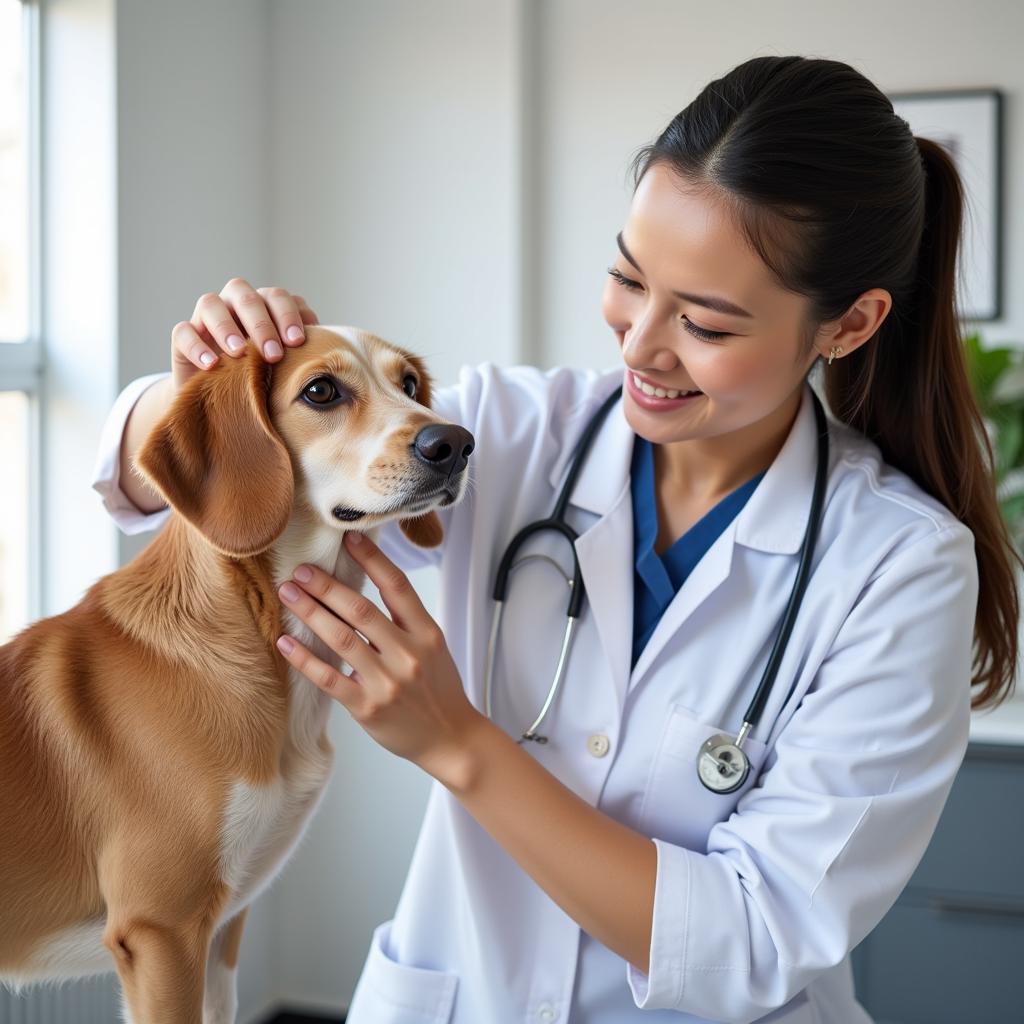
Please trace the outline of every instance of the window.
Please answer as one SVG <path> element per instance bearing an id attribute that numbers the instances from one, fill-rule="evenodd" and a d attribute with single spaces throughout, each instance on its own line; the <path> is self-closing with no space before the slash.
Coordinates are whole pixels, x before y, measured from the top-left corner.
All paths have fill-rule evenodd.
<path id="1" fill-rule="evenodd" d="M 0 0 L 0 644 L 38 614 L 38 494 L 39 412 L 42 353 L 38 328 L 38 117 L 38 8 L 27 0 Z"/>

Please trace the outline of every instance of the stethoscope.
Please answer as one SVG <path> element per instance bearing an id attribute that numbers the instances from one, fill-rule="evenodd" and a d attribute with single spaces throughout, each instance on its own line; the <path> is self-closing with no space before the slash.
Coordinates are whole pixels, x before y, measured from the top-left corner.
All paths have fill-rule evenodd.
<path id="1" fill-rule="evenodd" d="M 539 715 L 516 742 L 531 740 L 544 744 L 549 738 L 537 734 L 536 730 L 548 711 L 564 675 L 570 649 L 585 594 L 585 588 L 575 546 L 578 534 L 564 519 L 565 509 L 595 433 L 622 392 L 621 384 L 603 403 L 588 424 L 577 446 L 570 468 L 551 517 L 528 524 L 513 537 L 499 564 L 493 594 L 497 607 L 490 634 L 485 671 L 485 713 L 491 718 L 491 684 L 497 640 L 511 571 L 531 561 L 541 560 L 551 563 L 570 587 L 567 621 L 554 678 Z M 730 793 L 742 786 L 750 771 L 750 761 L 741 746 L 760 719 L 785 649 L 806 585 L 821 518 L 828 463 L 828 427 L 821 401 L 811 389 L 818 430 L 818 458 L 810 513 L 801 548 L 800 561 L 791 595 L 759 686 L 744 715 L 741 728 L 735 740 L 725 733 L 714 734 L 701 745 L 697 758 L 697 774 L 704 786 L 715 793 Z M 573 555 L 573 578 L 566 577 L 555 560 L 544 554 L 529 555 L 512 564 L 516 552 L 528 538 L 543 530 L 554 530 L 569 540 Z"/>

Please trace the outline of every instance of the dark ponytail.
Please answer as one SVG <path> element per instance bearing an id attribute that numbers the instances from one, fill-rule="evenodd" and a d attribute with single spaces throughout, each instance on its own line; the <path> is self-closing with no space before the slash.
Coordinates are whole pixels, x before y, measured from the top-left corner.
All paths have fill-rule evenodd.
<path id="1" fill-rule="evenodd" d="M 767 56 L 750 59 L 710 84 L 633 161 L 634 189 L 650 166 L 660 162 L 729 206 L 745 238 L 783 287 L 810 299 L 801 362 L 810 356 L 818 326 L 841 318 L 864 291 L 877 287 L 889 290 L 894 303 L 873 338 L 828 366 L 819 358 L 827 402 L 833 415 L 876 443 L 883 457 L 943 504 L 974 533 L 979 580 L 972 679 L 972 708 L 995 706 L 1012 693 L 1017 669 L 1020 606 L 1015 576 L 1023 562 L 1011 539 L 997 501 L 993 450 L 970 382 L 956 301 L 956 272 L 965 196 L 955 165 L 940 144 L 915 136 L 884 94 L 849 64 L 797 56 Z"/>

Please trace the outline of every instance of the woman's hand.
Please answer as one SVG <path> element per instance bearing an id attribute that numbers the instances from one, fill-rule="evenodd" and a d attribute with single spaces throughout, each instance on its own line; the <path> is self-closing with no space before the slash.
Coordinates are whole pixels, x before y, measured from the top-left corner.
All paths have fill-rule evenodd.
<path id="1" fill-rule="evenodd" d="M 349 530 L 344 537 L 345 548 L 378 588 L 391 619 L 366 597 L 314 566 L 298 566 L 291 580 L 278 589 L 284 604 L 354 669 L 349 677 L 335 670 L 286 633 L 277 643 L 285 658 L 312 682 L 342 704 L 373 739 L 397 755 L 412 761 L 442 782 L 462 780 L 463 756 L 471 731 L 486 719 L 469 701 L 441 630 L 423 605 L 405 574 L 366 536 Z"/>
<path id="2" fill-rule="evenodd" d="M 318 324 L 318 318 L 301 296 L 293 295 L 282 287 L 265 287 L 254 289 L 244 278 L 231 278 L 219 294 L 207 293 L 200 297 L 190 320 L 177 323 L 171 331 L 172 378 L 175 393 L 198 370 L 216 365 L 221 350 L 237 357 L 245 350 L 244 338 L 251 338 L 264 358 L 272 363 L 283 356 L 282 344 L 294 347 L 302 344 L 305 339 L 304 324 Z"/>

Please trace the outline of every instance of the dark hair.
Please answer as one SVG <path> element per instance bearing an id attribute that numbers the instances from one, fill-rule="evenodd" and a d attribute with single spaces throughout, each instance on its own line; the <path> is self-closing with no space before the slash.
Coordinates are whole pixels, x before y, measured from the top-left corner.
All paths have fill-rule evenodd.
<path id="1" fill-rule="evenodd" d="M 971 707 L 997 705 L 1013 691 L 1018 654 L 1019 602 L 1014 564 L 1024 564 L 1012 541 L 997 500 L 993 451 L 970 380 L 955 302 L 955 274 L 964 203 L 963 187 L 953 162 L 940 145 L 914 135 L 883 92 L 847 63 L 796 56 L 762 56 L 746 61 L 705 87 L 631 163 L 635 189 L 651 165 L 665 163 L 692 187 L 726 204 L 745 238 L 783 287 L 810 299 L 801 362 L 810 355 L 819 325 L 841 318 L 864 291 L 877 287 L 889 290 L 893 304 L 874 337 L 828 367 L 821 359 L 825 395 L 832 414 L 876 443 L 886 462 L 903 471 L 973 531 L 979 575 L 971 687 L 982 686 Z"/>

